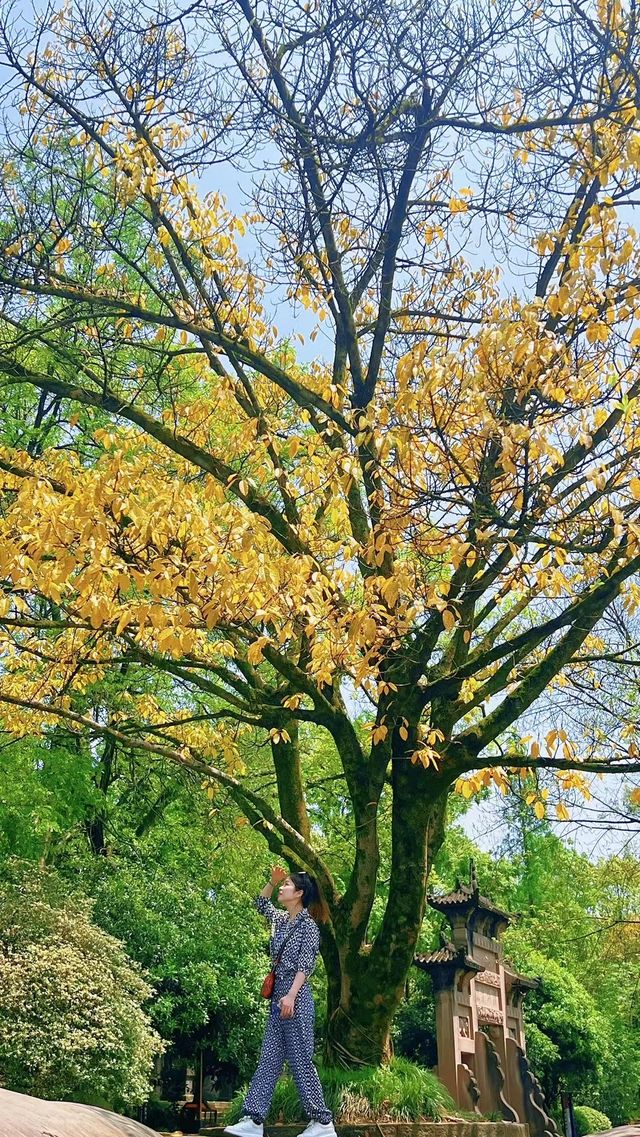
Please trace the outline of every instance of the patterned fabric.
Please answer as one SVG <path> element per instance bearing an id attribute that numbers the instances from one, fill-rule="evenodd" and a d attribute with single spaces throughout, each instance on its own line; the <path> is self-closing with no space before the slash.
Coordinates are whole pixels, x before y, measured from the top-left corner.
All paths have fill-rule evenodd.
<path id="1" fill-rule="evenodd" d="M 269 900 L 259 896 L 255 902 L 258 909 L 272 924 L 270 948 L 272 960 L 276 958 L 285 936 L 289 934 L 280 963 L 276 969 L 275 985 L 259 1062 L 244 1101 L 243 1113 L 261 1124 L 268 1114 L 275 1086 L 286 1060 L 294 1078 L 305 1113 L 309 1120 L 329 1124 L 333 1116 L 325 1104 L 321 1085 L 313 1062 L 315 1010 L 311 988 L 306 981 L 296 996 L 294 1014 L 291 1019 L 282 1019 L 277 1003 L 289 990 L 297 971 L 303 971 L 308 978 L 315 966 L 319 945 L 319 929 L 305 909 L 297 915 L 292 925 L 286 913 L 279 912 Z"/>
<path id="2" fill-rule="evenodd" d="M 319 952 L 320 936 L 318 926 L 305 908 L 297 914 L 293 921 L 289 921 L 288 913 L 277 910 L 271 901 L 264 897 L 258 896 L 255 901 L 256 909 L 271 923 L 272 933 L 269 948 L 273 964 L 284 942 L 282 957 L 276 969 L 276 975 L 289 975 L 293 979 L 297 971 L 303 971 L 308 978 L 314 970 Z"/>

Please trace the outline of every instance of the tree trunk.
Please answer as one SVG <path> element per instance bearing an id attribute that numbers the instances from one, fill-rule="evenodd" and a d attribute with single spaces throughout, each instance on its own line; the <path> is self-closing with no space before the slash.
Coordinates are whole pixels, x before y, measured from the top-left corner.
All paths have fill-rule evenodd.
<path id="1" fill-rule="evenodd" d="M 333 974 L 328 985 L 328 1022 L 324 1057 L 327 1065 L 353 1067 L 364 1065 L 376 1066 L 388 1062 L 393 1053 L 390 1032 L 394 1015 L 403 997 L 407 976 L 411 966 L 424 911 L 428 875 L 435 856 L 443 840 L 448 784 L 440 777 L 406 761 L 398 761 L 393 770 L 392 869 L 387 906 L 381 927 L 372 945 L 351 943 L 347 934 L 337 940 L 333 961 L 326 959 L 328 968 L 337 961 L 340 969 L 340 983 Z"/>

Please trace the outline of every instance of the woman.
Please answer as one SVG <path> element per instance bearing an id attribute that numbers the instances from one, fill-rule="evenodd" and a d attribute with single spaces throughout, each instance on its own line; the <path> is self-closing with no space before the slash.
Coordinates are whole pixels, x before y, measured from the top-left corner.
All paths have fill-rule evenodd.
<path id="1" fill-rule="evenodd" d="M 255 901 L 258 911 L 268 919 L 272 928 L 270 951 L 275 973 L 275 983 L 259 1062 L 243 1104 L 243 1116 L 237 1124 L 225 1127 L 225 1132 L 236 1137 L 262 1137 L 264 1121 L 268 1113 L 276 1083 L 286 1060 L 293 1075 L 309 1124 L 304 1131 L 304 1137 L 337 1137 L 331 1113 L 326 1107 L 320 1082 L 313 1062 L 315 1010 L 311 988 L 307 981 L 315 966 L 319 949 L 319 931 L 317 921 L 326 919 L 327 911 L 314 878 L 304 872 L 288 874 L 281 868 L 273 867 L 270 880 Z M 271 901 L 273 890 L 279 885 L 278 901 L 287 911 L 279 912 Z"/>

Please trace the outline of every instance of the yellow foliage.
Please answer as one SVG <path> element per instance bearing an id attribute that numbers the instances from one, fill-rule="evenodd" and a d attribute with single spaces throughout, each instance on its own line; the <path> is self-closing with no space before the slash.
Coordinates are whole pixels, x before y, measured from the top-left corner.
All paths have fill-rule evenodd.
<path id="1" fill-rule="evenodd" d="M 289 718 L 340 714 L 343 688 L 376 704 L 370 743 L 412 742 L 411 763 L 442 771 L 454 752 L 450 736 L 478 730 L 499 697 L 525 687 L 528 672 L 545 659 L 545 643 L 508 661 L 491 655 L 495 627 L 499 643 L 596 588 L 640 553 L 639 250 L 637 236 L 615 202 L 620 186 L 636 184 L 640 161 L 634 101 L 614 120 L 528 131 L 515 152 L 523 163 L 561 142 L 576 199 L 556 227 L 536 234 L 531 252 L 540 280 L 556 253 L 545 294 L 511 293 L 495 268 L 477 267 L 451 252 L 450 235 L 468 223 L 474 192 L 466 186 L 454 191 L 451 171 L 438 174 L 442 214 L 417 222 L 411 238 L 439 268 L 429 276 L 421 260 L 398 281 L 377 384 L 370 400 L 354 397 L 358 367 L 366 374 L 372 331 L 380 310 L 376 280 L 341 316 L 341 335 L 351 335 L 346 360 L 331 339 L 339 275 L 327 250 L 313 251 L 282 232 L 282 247 L 293 264 L 284 292 L 312 315 L 318 352 L 303 364 L 277 330 L 268 280 L 240 250 L 261 245 L 264 216 L 236 216 L 219 192 L 206 192 L 183 154 L 205 142 L 188 111 L 169 110 L 169 75 L 149 93 L 123 79 L 124 100 L 143 108 L 145 128 L 105 107 L 89 130 L 70 133 L 108 205 L 87 223 L 97 253 L 88 281 L 76 266 L 77 240 L 52 223 L 44 233 L 7 232 L 4 256 L 17 281 L 27 250 L 42 256 L 37 298 L 16 286 L 16 299 L 29 316 L 30 336 L 16 348 L 14 327 L 3 326 L 1 350 L 48 391 L 31 326 L 50 317 L 53 337 L 63 302 L 84 313 L 74 328 L 75 368 L 64 355 L 64 399 L 72 408 L 68 443 L 37 456 L 10 448 L 0 454 L 4 494 L 0 523 L 0 576 L 4 583 L 1 693 L 39 706 L 12 711 L 11 731 L 48 728 L 63 704 L 126 660 L 140 657 L 182 679 L 209 675 L 223 683 L 250 727 L 259 725 L 276 745 L 291 741 L 285 727 L 264 726 L 260 706 Z M 72 42 L 66 30 L 25 101 L 24 114 L 41 117 L 33 153 L 55 141 L 54 99 Z M 237 738 L 229 728 L 178 723 L 171 737 L 242 774 Z M 113 246 L 104 214 L 117 217 L 131 208 L 144 233 L 139 278 Z M 336 204 L 332 247 L 357 271 L 369 235 Z M 579 766 L 581 745 L 556 726 L 529 747 L 532 764 L 552 758 Z M 466 798 L 492 785 L 506 793 L 511 772 L 495 767 L 456 780 Z M 518 91 L 511 105 L 497 109 L 495 125 L 512 126 L 526 113 Z M 446 731 L 430 720 L 430 683 L 447 702 Z M 21 175 L 7 163 L 5 192 L 19 218 Z M 140 701 L 131 710 L 143 725 L 158 726 L 165 711 Z M 640 605 L 640 587 L 632 574 L 619 585 L 627 612 Z M 422 715 L 406 718 L 407 674 L 412 692 L 427 689 Z M 585 208 L 584 187 L 596 180 L 617 186 Z M 561 788 L 590 792 L 581 774 L 558 771 Z M 569 660 L 552 681 L 567 689 L 580 660 Z M 41 611 L 60 613 L 52 628 L 33 617 Z M 542 818 L 546 799 L 536 793 L 529 805 Z M 183 50 L 169 35 L 168 59 Z M 75 456 L 69 448 L 81 434 L 84 449 Z M 580 647 L 603 651 L 592 639 Z"/>

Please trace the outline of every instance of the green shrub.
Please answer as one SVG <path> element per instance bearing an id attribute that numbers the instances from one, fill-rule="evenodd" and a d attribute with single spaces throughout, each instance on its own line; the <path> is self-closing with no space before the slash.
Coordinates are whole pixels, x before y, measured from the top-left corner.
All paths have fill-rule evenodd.
<path id="1" fill-rule="evenodd" d="M 176 1130 L 178 1123 L 178 1108 L 174 1103 L 152 1096 L 147 1103 L 145 1123 L 148 1127 L 157 1130 Z"/>
<path id="2" fill-rule="evenodd" d="M 603 1132 L 612 1128 L 610 1119 L 603 1113 L 590 1107 L 578 1105 L 574 1107 L 574 1113 L 577 1130 L 579 1137 L 586 1137 L 587 1134 Z"/>
<path id="3" fill-rule="evenodd" d="M 121 943 L 93 925 L 88 903 L 69 900 L 59 906 L 50 903 L 36 875 L 22 886 L 0 881 L 0 1084 L 8 1089 L 50 1099 L 69 1099 L 108 1106 L 134 1105 L 146 1100 L 154 1057 L 164 1048 L 144 1009 L 152 993 L 139 968 L 127 957 Z"/>
<path id="4" fill-rule="evenodd" d="M 357 1070 L 317 1067 L 327 1106 L 339 1122 L 348 1123 L 364 1120 L 375 1122 L 417 1120 L 422 1119 L 437 1120 L 456 1109 L 448 1091 L 433 1073 L 402 1058 L 395 1058 L 388 1067 L 365 1067 Z M 297 1123 L 305 1120 L 295 1083 L 291 1077 L 285 1076 L 277 1083 L 269 1116 L 273 1121 L 281 1115 L 284 1123 Z M 225 1118 L 226 1124 L 234 1122 L 241 1116 L 244 1092 L 240 1091 L 235 1097 Z"/>

